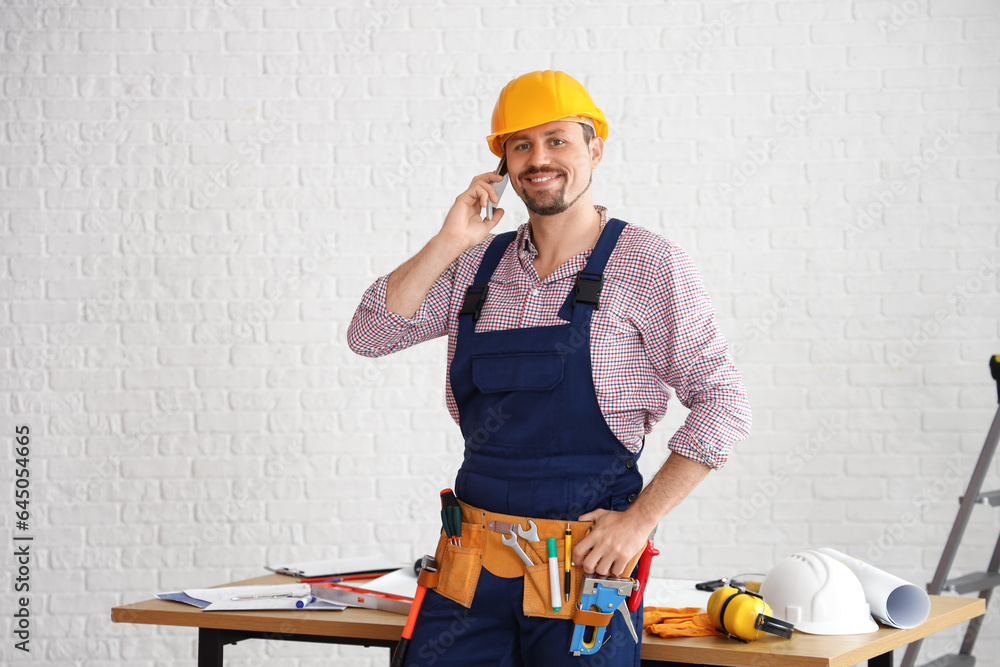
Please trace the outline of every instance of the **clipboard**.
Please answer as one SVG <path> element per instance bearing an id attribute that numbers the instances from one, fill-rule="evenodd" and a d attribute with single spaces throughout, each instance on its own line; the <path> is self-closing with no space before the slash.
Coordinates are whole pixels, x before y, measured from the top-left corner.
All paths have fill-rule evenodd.
<path id="1" fill-rule="evenodd" d="M 361 574 L 371 573 L 373 577 L 387 572 L 397 570 L 406 566 L 384 558 L 372 557 L 357 557 L 282 564 L 264 568 L 277 574 L 301 578 L 333 577 L 338 575 Z"/>

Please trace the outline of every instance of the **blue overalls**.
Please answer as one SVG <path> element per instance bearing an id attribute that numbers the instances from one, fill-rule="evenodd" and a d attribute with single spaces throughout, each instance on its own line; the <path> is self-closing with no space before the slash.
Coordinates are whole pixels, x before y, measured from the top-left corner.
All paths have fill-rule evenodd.
<path id="1" fill-rule="evenodd" d="M 488 296 L 488 282 L 515 233 L 498 235 L 487 249 L 462 309 L 450 377 L 465 442 L 465 458 L 456 478 L 455 493 L 463 502 L 491 512 L 549 519 L 572 520 L 596 508 L 623 511 L 634 501 L 643 486 L 634 455 L 625 448 L 604 420 L 594 388 L 590 343 L 590 321 L 599 302 L 603 270 L 626 222 L 610 219 L 558 315 L 568 324 L 475 333 L 475 322 Z M 429 590 L 422 605 L 408 653 L 407 665 L 487 666 L 510 665 L 640 665 L 640 653 L 619 613 L 611 621 L 607 643 L 595 655 L 575 657 L 568 653 L 573 629 L 572 621 L 523 616 L 523 578 L 498 578 L 483 568 L 470 609 Z M 642 644 L 642 606 L 631 617 Z"/>

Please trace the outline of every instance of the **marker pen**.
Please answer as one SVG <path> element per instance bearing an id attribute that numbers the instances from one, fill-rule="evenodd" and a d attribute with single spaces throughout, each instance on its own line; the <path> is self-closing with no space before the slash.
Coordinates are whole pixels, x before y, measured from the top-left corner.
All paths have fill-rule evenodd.
<path id="1" fill-rule="evenodd" d="M 547 539 L 550 586 L 550 594 L 553 611 L 557 612 L 561 610 L 561 600 L 559 578 L 559 564 L 557 554 L 557 543 L 555 537 Z"/>

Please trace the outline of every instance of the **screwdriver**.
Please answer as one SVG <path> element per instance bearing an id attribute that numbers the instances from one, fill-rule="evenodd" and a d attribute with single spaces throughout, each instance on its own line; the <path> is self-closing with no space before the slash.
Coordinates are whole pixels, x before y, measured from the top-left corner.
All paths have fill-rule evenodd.
<path id="1" fill-rule="evenodd" d="M 449 541 L 458 546 L 461 546 L 461 529 L 462 525 L 461 514 L 461 508 L 452 489 L 446 488 L 440 494 L 441 498 L 442 508 L 441 513 L 442 523 Z"/>

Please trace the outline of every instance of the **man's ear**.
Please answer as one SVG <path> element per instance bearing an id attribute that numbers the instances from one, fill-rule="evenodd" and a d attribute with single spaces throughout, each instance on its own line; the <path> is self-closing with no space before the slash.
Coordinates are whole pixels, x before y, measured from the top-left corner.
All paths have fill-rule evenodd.
<path id="1" fill-rule="evenodd" d="M 592 168 L 596 168 L 600 163 L 603 157 L 604 147 L 604 140 L 598 136 L 595 136 L 591 141 L 589 146 L 592 162 Z"/>

